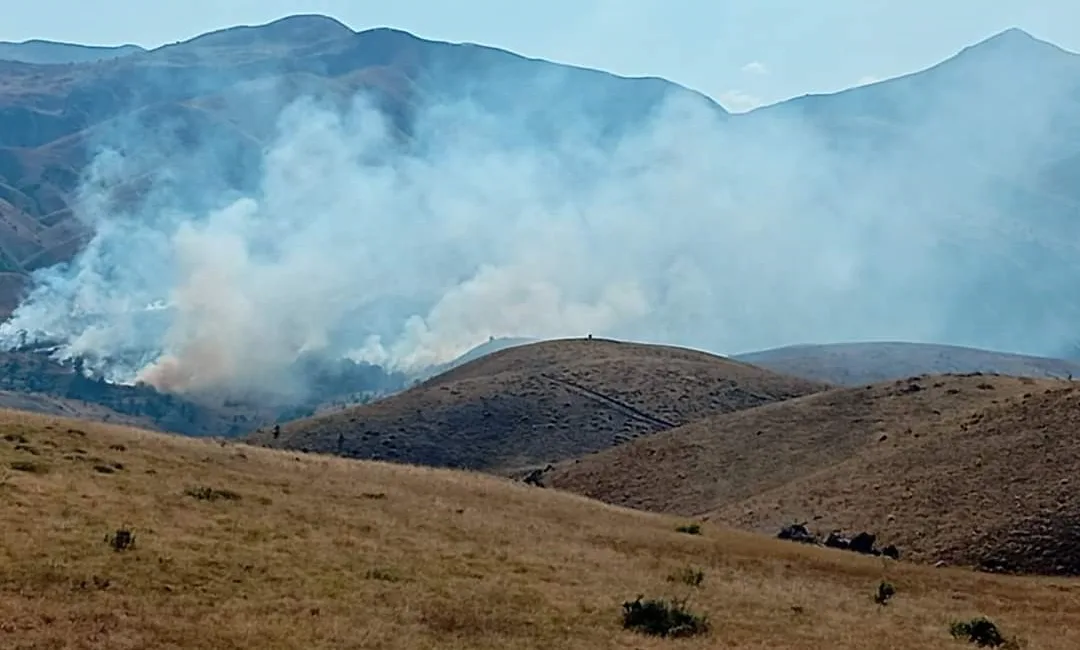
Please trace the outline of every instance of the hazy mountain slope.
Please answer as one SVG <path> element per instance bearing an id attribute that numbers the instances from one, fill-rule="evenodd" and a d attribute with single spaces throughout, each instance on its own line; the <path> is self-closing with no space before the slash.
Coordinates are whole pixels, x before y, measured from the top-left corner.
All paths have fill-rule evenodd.
<path id="1" fill-rule="evenodd" d="M 473 361 L 502 350 L 536 342 L 532 339 L 514 337 L 492 338 L 487 342 L 476 346 L 452 361 L 425 369 L 422 376 L 423 379 L 428 379 Z"/>
<path id="2" fill-rule="evenodd" d="M 677 519 L 612 508 L 576 497 L 477 475 L 301 455 L 6 412 L 0 414 L 2 484 L 7 506 L 0 510 L 0 545 L 5 550 L 0 593 L 6 635 L 25 648 L 77 647 L 283 650 L 364 647 L 409 650 L 442 648 L 552 650 L 671 647 L 671 639 L 655 639 L 621 629 L 621 604 L 636 597 L 683 597 L 713 625 L 708 636 L 677 641 L 679 647 L 890 649 L 957 647 L 948 630 L 953 621 L 984 615 L 994 620 L 1007 635 L 1048 650 L 1070 650 L 1080 644 L 1080 607 L 1076 583 L 979 575 L 966 571 L 940 570 L 802 546 L 705 525 L 701 536 L 676 533 Z M 134 533 L 134 547 L 117 553 L 105 540 L 123 526 Z M 871 597 L 884 576 L 898 592 L 884 611 Z M 704 580 L 696 589 L 670 579 L 689 568 L 703 570 Z"/>
<path id="3" fill-rule="evenodd" d="M 141 46 L 125 45 L 108 47 L 100 46 L 91 46 L 35 39 L 21 42 L 0 42 L 0 60 L 14 61 L 35 64 L 70 64 L 92 62 L 111 59 L 146 51 Z"/>
<path id="4" fill-rule="evenodd" d="M 633 79 L 530 59 L 478 45 L 431 42 L 385 27 L 356 34 L 331 18 L 296 15 L 268 25 L 226 29 L 143 54 L 60 69 L 11 62 L 0 64 L 0 267 L 18 278 L 36 269 L 36 290 L 3 332 L 9 343 L 21 334 L 87 357 L 129 379 L 144 371 L 164 391 L 207 390 L 222 395 L 280 388 L 296 355 L 313 350 L 330 360 L 358 358 L 415 373 L 448 362 L 490 336 L 553 338 L 591 332 L 611 338 L 656 341 L 715 351 L 763 349 L 806 341 L 921 340 L 1054 356 L 1077 338 L 1080 224 L 1073 218 L 1080 157 L 1080 58 L 1017 31 L 1005 32 L 920 73 L 834 95 L 807 97 L 733 117 L 701 95 L 658 79 Z M 70 211 L 77 187 L 96 237 Z M 72 266 L 57 265 L 81 249 L 89 251 Z"/>
<path id="5" fill-rule="evenodd" d="M 879 250 L 886 263 L 872 272 L 878 295 L 891 294 L 891 285 L 918 280 L 904 296 L 891 295 L 890 305 L 877 305 L 870 290 L 844 311 L 853 323 L 880 309 L 933 326 L 924 340 L 1053 356 L 1066 352 L 1059 347 L 1080 317 L 1080 304 L 1071 297 L 1078 273 L 1073 243 L 1080 235 L 1080 222 L 1073 218 L 1080 201 L 1080 118 L 1080 57 L 1014 28 L 971 47 L 927 70 L 830 95 L 808 96 L 753 111 L 742 121 L 750 139 L 811 139 L 839 165 L 814 187 L 832 215 L 894 234 L 898 246 Z M 843 335 L 833 339 L 890 338 L 877 333 L 859 337 Z"/>
<path id="6" fill-rule="evenodd" d="M 21 272 L 69 258 L 77 249 L 65 245 L 83 229 L 68 211 L 81 173 L 101 145 L 136 144 L 141 130 L 158 136 L 175 131 L 177 147 L 190 149 L 211 138 L 217 150 L 234 152 L 214 170 L 191 170 L 215 185 L 247 188 L 257 171 L 259 153 L 287 102 L 299 97 L 314 95 L 345 106 L 356 93 L 365 91 L 407 135 L 411 113 L 418 104 L 465 99 L 529 124 L 537 138 L 550 137 L 566 113 L 593 120 L 598 134 L 618 134 L 643 118 L 670 92 L 692 94 L 661 79 L 623 79 L 605 73 L 526 59 L 498 49 L 425 41 L 404 32 L 382 28 L 355 33 L 334 20 L 319 16 L 294 16 L 265 25 L 225 29 L 148 52 L 136 52 L 122 58 L 59 67 L 0 61 L 0 218 L 6 201 L 20 225 L 6 232 L 0 227 L 0 248 L 7 270 Z M 532 104 L 535 88 L 541 82 L 554 99 L 541 108 Z M 45 44 L 47 57 L 76 56 L 58 44 Z M 73 231 L 57 242 L 52 231 Z M 144 160 L 143 170 L 153 171 L 156 161 Z"/>
<path id="7" fill-rule="evenodd" d="M 323 451 L 357 457 L 429 465 L 495 470 L 542 464 L 602 449 L 713 414 L 748 408 L 825 389 L 823 384 L 787 377 L 741 363 L 694 351 L 594 339 L 549 341 L 505 349 L 455 368 L 411 389 L 372 404 L 290 423 L 282 428 L 278 440 L 266 429 L 249 437 L 252 442 L 289 448 Z"/>
<path id="8" fill-rule="evenodd" d="M 873 342 L 815 345 L 800 345 L 736 355 L 732 358 L 782 373 L 836 384 L 853 386 L 929 374 L 964 374 L 976 372 L 1016 376 L 1066 378 L 1071 375 L 1080 377 L 1080 364 L 1064 360 L 1020 355 L 955 346 L 893 342 Z"/>
<path id="9" fill-rule="evenodd" d="M 1071 433 L 1075 418 L 1075 391 L 1071 382 L 990 376 L 926 377 L 859 388 L 841 389 L 704 420 L 558 466 L 545 477 L 546 484 L 626 506 L 690 515 L 712 513 L 716 521 L 770 533 L 793 521 L 807 521 L 820 530 L 868 530 L 897 545 L 912 559 L 1004 567 L 1050 573 L 1080 574 L 1080 564 L 1073 561 L 1077 541 L 1070 528 L 1077 515 L 1069 485 L 1080 450 L 1080 444 Z"/>

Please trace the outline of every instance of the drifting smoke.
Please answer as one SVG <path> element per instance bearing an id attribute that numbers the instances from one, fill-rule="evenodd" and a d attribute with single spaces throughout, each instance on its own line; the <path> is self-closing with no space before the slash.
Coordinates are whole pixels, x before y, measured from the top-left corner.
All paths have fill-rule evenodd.
<path id="1" fill-rule="evenodd" d="M 1047 139 L 1060 94 L 1043 85 L 1020 102 L 993 104 L 1013 90 L 993 90 L 996 78 L 961 69 L 963 82 L 951 77 L 929 88 L 898 86 L 889 92 L 920 96 L 919 110 L 908 121 L 868 126 L 861 115 L 839 115 L 837 128 L 783 105 L 734 118 L 676 92 L 643 124 L 603 143 L 577 124 L 585 117 L 568 111 L 563 138 L 542 141 L 515 130 L 526 128 L 477 104 L 451 101 L 417 111 L 410 142 L 403 144 L 394 125 L 361 96 L 345 110 L 305 98 L 290 105 L 277 120 L 276 135 L 264 152 L 257 181 L 240 196 L 232 190 L 184 185 L 182 192 L 156 176 L 136 209 L 116 208 L 114 188 L 152 158 L 170 169 L 221 169 L 223 153 L 211 141 L 181 153 L 145 134 L 136 148 L 104 150 L 82 187 L 81 211 L 96 235 L 75 261 L 37 273 L 35 289 L 3 329 L 4 337 L 59 342 L 62 355 L 84 357 L 117 380 L 141 379 L 170 392 L 285 390 L 291 366 L 303 355 L 352 358 L 410 372 L 448 361 L 491 336 L 564 337 L 587 333 L 677 344 L 730 353 L 797 343 L 887 339 L 961 344 L 1039 353 L 1070 340 L 1078 314 L 1071 290 L 1080 273 L 1071 227 L 1049 218 L 1038 220 L 1002 188 L 1002 180 L 1025 178 Z"/>

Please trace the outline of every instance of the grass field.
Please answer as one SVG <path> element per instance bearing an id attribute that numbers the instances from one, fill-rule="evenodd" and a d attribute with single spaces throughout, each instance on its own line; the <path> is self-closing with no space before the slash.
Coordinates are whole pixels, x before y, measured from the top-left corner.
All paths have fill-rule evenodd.
<path id="1" fill-rule="evenodd" d="M 674 531 L 684 520 L 614 508 L 576 496 L 472 474 L 309 456 L 3 411 L 0 415 L 0 648 L 204 648 L 212 650 L 302 648 L 545 648 L 959 648 L 948 629 L 951 621 L 985 614 L 1031 648 L 1080 648 L 1080 581 L 1014 578 L 905 565 L 704 526 L 699 536 Z M 654 638 L 621 629 L 621 605 L 637 596 L 690 596 L 689 608 L 708 616 L 712 629 L 704 636 L 677 640 Z M 105 539 L 122 527 L 135 533 L 134 547 L 119 552 Z M 883 578 L 898 590 L 889 606 L 877 606 L 871 598 Z M 696 588 L 668 578 L 687 567 L 704 571 L 704 581 Z"/>

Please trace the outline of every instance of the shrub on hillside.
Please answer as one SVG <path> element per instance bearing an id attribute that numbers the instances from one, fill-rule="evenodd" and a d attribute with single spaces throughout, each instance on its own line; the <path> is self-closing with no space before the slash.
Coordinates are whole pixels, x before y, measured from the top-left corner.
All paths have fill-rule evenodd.
<path id="1" fill-rule="evenodd" d="M 677 527 L 675 532 L 692 535 L 701 535 L 701 528 L 700 524 L 694 523 L 690 523 L 692 524 L 682 525 Z"/>
<path id="2" fill-rule="evenodd" d="M 694 587 L 698 587 L 703 583 L 705 576 L 704 571 L 696 569 L 692 567 L 684 567 L 668 576 L 668 581 L 673 582 L 679 582 Z"/>
<path id="3" fill-rule="evenodd" d="M 118 529 L 114 534 L 106 535 L 105 541 L 112 547 L 114 551 L 120 552 L 134 549 L 135 545 L 135 535 L 130 529 Z"/>
<path id="4" fill-rule="evenodd" d="M 199 487 L 190 487 L 185 489 L 184 494 L 199 500 L 212 501 L 223 500 L 236 501 L 241 499 L 241 495 L 230 490 L 223 490 L 203 486 Z"/>
<path id="5" fill-rule="evenodd" d="M 667 637 L 687 637 L 706 633 L 709 629 L 706 618 L 688 610 L 685 601 L 668 601 L 657 599 L 643 601 L 641 595 L 636 600 L 625 602 L 623 606 L 623 628 L 654 636 Z"/>
<path id="6" fill-rule="evenodd" d="M 994 623 L 985 617 L 981 617 L 965 621 L 954 622 L 949 630 L 954 638 L 968 641 L 980 647 L 1000 647 L 1006 645 L 1006 640 Z"/>
<path id="7" fill-rule="evenodd" d="M 45 463 L 29 460 L 17 460 L 9 463 L 9 468 L 15 471 L 37 474 L 47 474 L 49 471 L 49 467 Z"/>
<path id="8" fill-rule="evenodd" d="M 885 607 L 888 603 L 896 593 L 895 587 L 889 582 L 882 581 L 879 585 L 874 598 L 875 603 Z"/>

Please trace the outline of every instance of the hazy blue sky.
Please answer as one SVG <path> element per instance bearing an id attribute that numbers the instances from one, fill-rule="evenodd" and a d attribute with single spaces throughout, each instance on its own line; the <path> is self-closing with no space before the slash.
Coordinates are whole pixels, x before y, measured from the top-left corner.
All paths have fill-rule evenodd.
<path id="1" fill-rule="evenodd" d="M 355 29 L 389 25 L 429 38 L 494 45 L 525 54 L 633 75 L 658 75 L 705 92 L 735 110 L 811 92 L 824 92 L 924 68 L 994 33 L 1015 25 L 1070 50 L 1080 50 L 1080 2 L 1073 0 L 714 0 L 380 0 L 37 0 L 32 2 L 4 1 L 0 40 L 50 39 L 93 44 L 135 43 L 152 47 L 234 24 L 256 24 L 294 13 L 321 13 L 335 17 Z"/>

